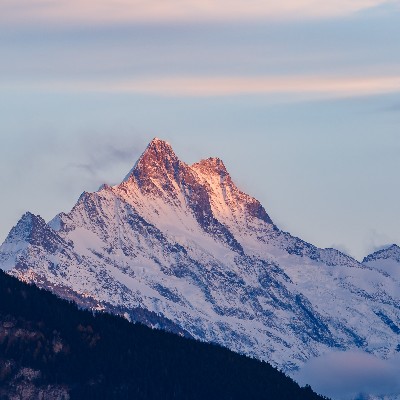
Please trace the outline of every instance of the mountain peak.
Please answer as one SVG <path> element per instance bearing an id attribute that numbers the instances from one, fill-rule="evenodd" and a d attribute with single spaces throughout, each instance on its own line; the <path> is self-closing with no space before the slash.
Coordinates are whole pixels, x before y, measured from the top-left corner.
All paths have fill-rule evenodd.
<path id="1" fill-rule="evenodd" d="M 211 158 L 204 159 L 192 165 L 192 167 L 196 169 L 200 169 L 203 173 L 205 172 L 212 173 L 216 174 L 222 177 L 228 176 L 229 174 L 223 162 L 220 158 L 216 157 L 209 157 Z"/>
<path id="2" fill-rule="evenodd" d="M 400 247 L 396 244 L 391 244 L 389 246 L 374 252 L 363 259 L 363 263 L 367 263 L 371 261 L 373 261 L 385 259 L 391 259 L 400 262 Z"/>
<path id="3" fill-rule="evenodd" d="M 171 145 L 166 141 L 155 137 L 150 141 L 142 155 L 142 156 L 148 153 L 152 153 L 167 154 L 174 153 L 174 152 Z"/>
<path id="4" fill-rule="evenodd" d="M 154 177 L 154 173 L 157 177 L 160 173 L 173 172 L 177 164 L 181 163 L 168 142 L 155 138 L 154 138 L 147 147 L 139 159 L 134 168 L 133 173 L 136 177 L 142 174 L 142 172 Z"/>
<path id="5" fill-rule="evenodd" d="M 20 219 L 17 224 L 17 225 L 13 227 L 8 236 L 6 240 L 11 241 L 17 238 L 25 240 L 29 240 L 36 230 L 42 228 L 46 224 L 44 220 L 39 215 L 35 215 L 30 212 L 26 212 Z"/>
<path id="6" fill-rule="evenodd" d="M 173 153 L 174 153 L 172 148 L 170 144 L 166 141 L 156 137 L 152 139 L 152 140 L 147 147 L 144 153 L 151 152 L 163 153 L 167 154 L 172 152 Z"/>
<path id="7" fill-rule="evenodd" d="M 171 169 L 177 166 L 180 162 L 169 143 L 156 137 L 149 144 L 133 167 L 126 176 L 123 182 L 129 181 L 133 177 L 139 180 L 145 176 L 160 177 L 168 171 L 172 173 Z"/>
<path id="8" fill-rule="evenodd" d="M 135 183 L 142 193 L 150 193 L 155 196 L 160 197 L 176 197 L 176 180 L 178 175 L 189 167 L 179 160 L 169 143 L 155 137 L 149 144 L 134 166 L 125 178 L 122 184 L 128 184 Z"/>

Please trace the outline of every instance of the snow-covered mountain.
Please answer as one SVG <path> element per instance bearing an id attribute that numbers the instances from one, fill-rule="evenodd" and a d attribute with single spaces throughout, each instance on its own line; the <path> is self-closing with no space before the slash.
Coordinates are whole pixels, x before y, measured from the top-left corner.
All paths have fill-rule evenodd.
<path id="1" fill-rule="evenodd" d="M 279 229 L 259 202 L 236 187 L 221 160 L 214 157 L 189 165 L 179 160 L 169 144 L 155 138 L 120 185 L 112 186 L 104 185 L 95 193 L 84 192 L 70 213 L 61 213 L 48 223 L 38 216 L 26 213 L 11 231 L 0 249 L 0 267 L 21 279 L 50 289 L 61 297 L 73 299 L 84 306 L 125 314 L 128 318 L 207 341 L 216 342 L 235 350 L 264 359 L 289 372 L 294 370 L 310 357 L 322 354 L 330 349 L 349 349 L 360 348 L 383 357 L 389 357 L 399 350 L 400 336 L 400 276 L 374 264 L 381 259 L 377 252 L 366 258 L 363 264 L 334 249 L 320 249 Z"/>
<path id="2" fill-rule="evenodd" d="M 393 244 L 386 248 L 377 251 L 364 258 L 363 263 L 368 266 L 378 269 L 384 273 L 386 273 L 399 279 L 400 279 L 400 248 L 397 244 Z"/>

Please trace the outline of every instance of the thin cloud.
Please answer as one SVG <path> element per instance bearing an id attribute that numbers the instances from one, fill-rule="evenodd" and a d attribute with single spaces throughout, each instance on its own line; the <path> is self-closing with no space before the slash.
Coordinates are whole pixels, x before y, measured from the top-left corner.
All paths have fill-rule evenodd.
<path id="1" fill-rule="evenodd" d="M 77 169 L 86 173 L 92 177 L 97 177 L 98 173 L 90 164 L 80 163 L 70 163 L 66 166 L 69 168 L 69 167 L 72 168 Z"/>
<path id="2" fill-rule="evenodd" d="M 345 244 L 341 243 L 335 243 L 330 246 L 330 247 L 338 250 L 345 254 L 350 255 L 351 255 L 351 251 Z"/>
<path id="3" fill-rule="evenodd" d="M 364 241 L 366 249 L 368 250 L 368 254 L 370 254 L 377 251 L 388 247 L 394 243 L 397 242 L 390 237 L 386 234 L 378 231 L 374 229 L 372 229 L 368 234 L 365 239 Z"/>
<path id="4" fill-rule="evenodd" d="M 0 21 L 7 23 L 21 22 L 26 23 L 44 22 L 55 23 L 79 23 L 83 22 L 102 23 L 152 22 L 179 21 L 183 22 L 248 20 L 264 18 L 274 18 L 289 19 L 343 16 L 364 10 L 389 4 L 399 5 L 399 0 L 337 0 L 333 1 L 317 0 L 283 0 L 278 2 L 270 0 L 254 0 L 250 3 L 246 0 L 231 0 L 228 6 L 226 0 L 185 0 L 151 0 L 147 1 L 137 0 L 121 0 L 117 2 L 109 0 L 60 0 L 56 1 L 36 0 L 2 0 L 0 8 Z"/>
<path id="5" fill-rule="evenodd" d="M 395 103 L 390 106 L 380 110 L 380 111 L 393 112 L 397 113 L 400 112 L 400 103 Z"/>
<path id="6" fill-rule="evenodd" d="M 68 81 L 38 81 L 34 83 L 20 82 L 6 82 L 0 83 L 0 87 L 15 87 L 19 85 L 26 89 L 50 91 L 85 92 L 104 92 L 141 94 L 171 97 L 202 97 L 273 94 L 296 95 L 307 98 L 334 98 L 364 96 L 379 94 L 400 92 L 400 76 L 355 78 L 351 77 L 310 77 L 306 76 L 268 77 L 221 77 L 197 76 L 199 77 L 145 78 L 139 80 L 87 81 L 72 80 Z"/>
<path id="7" fill-rule="evenodd" d="M 91 184 L 92 188 L 97 187 L 104 183 L 113 184 L 122 180 L 120 169 L 127 172 L 138 158 L 146 144 L 146 140 L 143 136 L 136 133 L 126 134 L 122 133 L 118 134 L 114 134 L 111 138 L 103 134 L 97 133 L 96 136 L 91 135 L 87 135 L 80 138 L 77 144 L 81 151 L 79 161 L 65 164 L 65 169 L 73 171 L 73 177 L 78 170 L 80 176 L 88 180 L 87 185 Z M 132 137 L 134 137 L 134 143 L 128 146 L 125 144 L 132 143 Z"/>

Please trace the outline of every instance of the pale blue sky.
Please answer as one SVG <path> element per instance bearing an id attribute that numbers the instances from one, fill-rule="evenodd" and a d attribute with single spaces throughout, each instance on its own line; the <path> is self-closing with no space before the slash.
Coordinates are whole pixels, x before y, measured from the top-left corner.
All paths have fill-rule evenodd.
<path id="1" fill-rule="evenodd" d="M 273 219 L 280 227 L 321 247 L 335 246 L 358 258 L 380 246 L 393 242 L 400 243 L 400 186 L 397 179 L 400 166 L 400 18 L 398 1 L 358 1 L 356 9 L 347 9 L 346 2 L 337 1 L 337 7 L 308 10 L 306 2 L 295 18 L 279 9 L 263 13 L 262 2 L 254 2 L 255 12 L 241 19 L 241 0 L 237 0 L 228 19 L 218 6 L 196 20 L 191 13 L 165 18 L 142 9 L 144 17 L 123 17 L 118 13 L 108 20 L 95 12 L 85 19 L 72 13 L 46 15 L 46 6 L 35 9 L 35 0 L 31 0 L 29 11 L 17 13 L 6 0 L 0 8 L 0 138 L 0 184 L 3 189 L 0 213 L 0 241 L 27 209 L 49 219 L 60 211 L 69 211 L 81 192 L 95 190 L 102 182 L 115 183 L 121 180 L 151 139 L 156 135 L 170 142 L 182 160 L 190 163 L 209 156 L 218 156 L 223 159 L 237 184 L 261 201 Z"/>

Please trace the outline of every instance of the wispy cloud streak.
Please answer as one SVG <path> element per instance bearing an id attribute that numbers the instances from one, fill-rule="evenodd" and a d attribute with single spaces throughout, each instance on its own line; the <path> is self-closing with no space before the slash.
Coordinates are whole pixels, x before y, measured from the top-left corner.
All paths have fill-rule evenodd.
<path id="1" fill-rule="evenodd" d="M 96 81 L 88 80 L 81 80 L 53 81 L 49 80 L 30 82 L 0 82 L 0 87 L 6 88 L 11 86 L 15 88 L 19 85 L 25 89 L 51 91 L 84 92 L 99 92 L 122 93 L 142 94 L 171 97 L 206 97 L 246 95 L 281 94 L 293 94 L 303 96 L 334 98 L 343 97 L 366 96 L 377 94 L 400 92 L 400 76 L 375 77 L 375 76 L 358 78 L 354 77 L 322 77 L 296 76 L 274 77 L 232 77 L 199 76 L 195 77 L 167 77 L 118 80 L 100 80 Z"/>
<path id="2" fill-rule="evenodd" d="M 216 21 L 239 20 L 266 18 L 277 18 L 290 19 L 341 16 L 346 15 L 370 8 L 388 4 L 399 4 L 399 0 L 337 0 L 328 2 L 324 0 L 283 0 L 278 2 L 271 0 L 254 0 L 250 3 L 246 0 L 231 0 L 228 5 L 225 0 L 188 0 L 184 1 L 178 0 L 121 0 L 117 2 L 109 0 L 60 0 L 56 1 L 42 0 L 2 0 L 0 7 L 0 21 L 8 23 L 18 21 L 25 22 L 91 22 L 96 23 L 125 22 L 196 21 Z"/>

